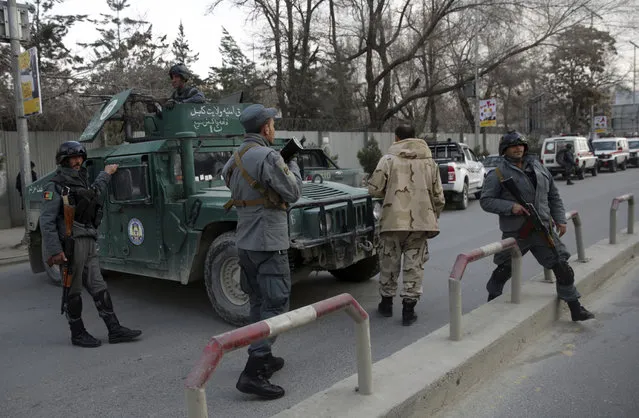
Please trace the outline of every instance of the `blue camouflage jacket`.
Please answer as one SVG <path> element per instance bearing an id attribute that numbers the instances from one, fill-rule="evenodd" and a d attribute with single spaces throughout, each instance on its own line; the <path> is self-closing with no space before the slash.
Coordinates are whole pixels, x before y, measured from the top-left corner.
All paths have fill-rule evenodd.
<path id="1" fill-rule="evenodd" d="M 530 156 L 525 156 L 522 170 L 504 158 L 496 165 L 502 173 L 504 179 L 513 178 L 524 200 L 534 205 L 543 221 L 548 222 L 552 219 L 558 224 L 566 224 L 565 209 L 552 175 L 548 171 L 538 160 Z M 500 183 L 496 170 L 492 170 L 487 176 L 483 185 L 480 203 L 483 210 L 499 215 L 500 228 L 502 232 L 515 232 L 522 228 L 526 221 L 524 216 L 512 214 L 512 208 L 516 200 Z M 535 177 L 537 183 L 536 188 L 526 172 L 534 171 Z"/>

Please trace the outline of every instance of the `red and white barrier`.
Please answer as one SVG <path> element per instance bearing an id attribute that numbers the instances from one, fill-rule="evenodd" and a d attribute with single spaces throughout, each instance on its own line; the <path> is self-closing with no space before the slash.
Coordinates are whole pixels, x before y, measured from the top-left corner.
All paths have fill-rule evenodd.
<path id="1" fill-rule="evenodd" d="M 450 326 L 450 339 L 456 341 L 461 340 L 462 331 L 461 327 L 462 313 L 461 280 L 468 264 L 472 262 L 495 254 L 504 251 L 511 251 L 512 255 L 511 303 L 520 303 L 521 285 L 521 262 L 522 256 L 516 241 L 514 238 L 509 238 L 483 246 L 468 253 L 459 254 L 454 264 L 449 277 L 449 304 Z"/>
<path id="2" fill-rule="evenodd" d="M 372 363 L 370 337 L 369 317 L 367 313 L 361 306 L 350 294 L 345 293 L 289 312 L 236 329 L 214 337 L 209 341 L 201 357 L 186 379 L 186 391 L 188 418 L 203 418 L 208 417 L 206 398 L 204 387 L 222 357 L 226 353 L 249 345 L 253 342 L 280 334 L 284 332 L 312 322 L 328 314 L 343 310 L 356 322 L 358 389 L 359 393 L 367 395 L 372 393 Z"/>

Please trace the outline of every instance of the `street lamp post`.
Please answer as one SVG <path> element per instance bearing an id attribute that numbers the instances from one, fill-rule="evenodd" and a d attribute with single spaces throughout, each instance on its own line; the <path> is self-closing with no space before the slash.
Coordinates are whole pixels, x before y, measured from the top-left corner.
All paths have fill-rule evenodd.
<path id="1" fill-rule="evenodd" d="M 633 41 L 629 41 L 633 46 L 633 87 L 632 91 L 633 105 L 637 104 L 636 103 L 636 51 L 639 46 L 635 43 Z"/>

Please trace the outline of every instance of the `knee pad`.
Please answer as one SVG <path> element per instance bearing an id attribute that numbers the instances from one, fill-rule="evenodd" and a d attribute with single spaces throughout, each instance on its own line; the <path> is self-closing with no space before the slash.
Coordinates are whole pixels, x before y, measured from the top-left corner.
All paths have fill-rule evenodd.
<path id="1" fill-rule="evenodd" d="M 561 261 L 555 265 L 552 269 L 554 273 L 557 280 L 557 284 L 569 286 L 574 284 L 574 271 L 570 265 L 565 261 Z"/>
<path id="2" fill-rule="evenodd" d="M 113 313 L 113 305 L 110 296 L 109 292 L 107 290 L 103 290 L 93 295 L 93 297 L 95 304 L 99 311 L 104 311 L 109 313 Z"/>
<path id="3" fill-rule="evenodd" d="M 496 281 L 500 283 L 506 283 L 510 278 L 512 274 L 512 267 L 510 263 L 502 264 L 497 267 L 493 272 L 490 280 Z"/>
<path id="4" fill-rule="evenodd" d="M 81 317 L 82 309 L 82 299 L 80 294 L 72 294 L 74 295 L 69 295 L 67 305 L 67 315 L 68 319 L 72 320 L 76 320 Z"/>

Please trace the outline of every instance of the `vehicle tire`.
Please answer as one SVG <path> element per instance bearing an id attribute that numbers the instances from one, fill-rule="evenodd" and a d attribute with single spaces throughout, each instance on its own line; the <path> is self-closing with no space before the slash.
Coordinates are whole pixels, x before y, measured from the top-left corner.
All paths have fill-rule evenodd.
<path id="1" fill-rule="evenodd" d="M 354 264 L 343 269 L 329 270 L 329 272 L 339 280 L 347 282 L 363 282 L 369 280 L 380 272 L 379 260 L 379 256 L 375 255 L 361 260 Z"/>
<path id="2" fill-rule="evenodd" d="M 248 295 L 240 289 L 240 270 L 238 253 L 235 243 L 235 232 L 231 231 L 222 234 L 213 241 L 207 252 L 204 269 L 204 278 L 208 296 L 214 310 L 224 321 L 236 326 L 243 326 L 250 322 L 249 314 L 250 308 Z"/>
<path id="3" fill-rule="evenodd" d="M 616 160 L 613 160 L 610 167 L 610 172 L 617 172 L 617 164 Z"/>
<path id="4" fill-rule="evenodd" d="M 456 204 L 456 208 L 459 210 L 463 210 L 467 209 L 469 201 L 469 197 L 468 184 L 465 180 L 464 184 L 463 189 L 461 193 L 460 199 Z"/>
<path id="5" fill-rule="evenodd" d="M 44 245 L 41 245 L 41 253 L 44 266 L 46 274 L 51 283 L 58 286 L 62 286 L 62 278 L 58 264 L 51 267 L 47 265 L 45 253 L 45 249 Z"/>
<path id="6" fill-rule="evenodd" d="M 625 171 L 627 167 L 627 162 L 625 159 L 620 165 L 620 170 Z"/>
<path id="7" fill-rule="evenodd" d="M 598 175 L 598 163 L 596 162 L 591 171 L 592 176 L 594 177 Z"/>

